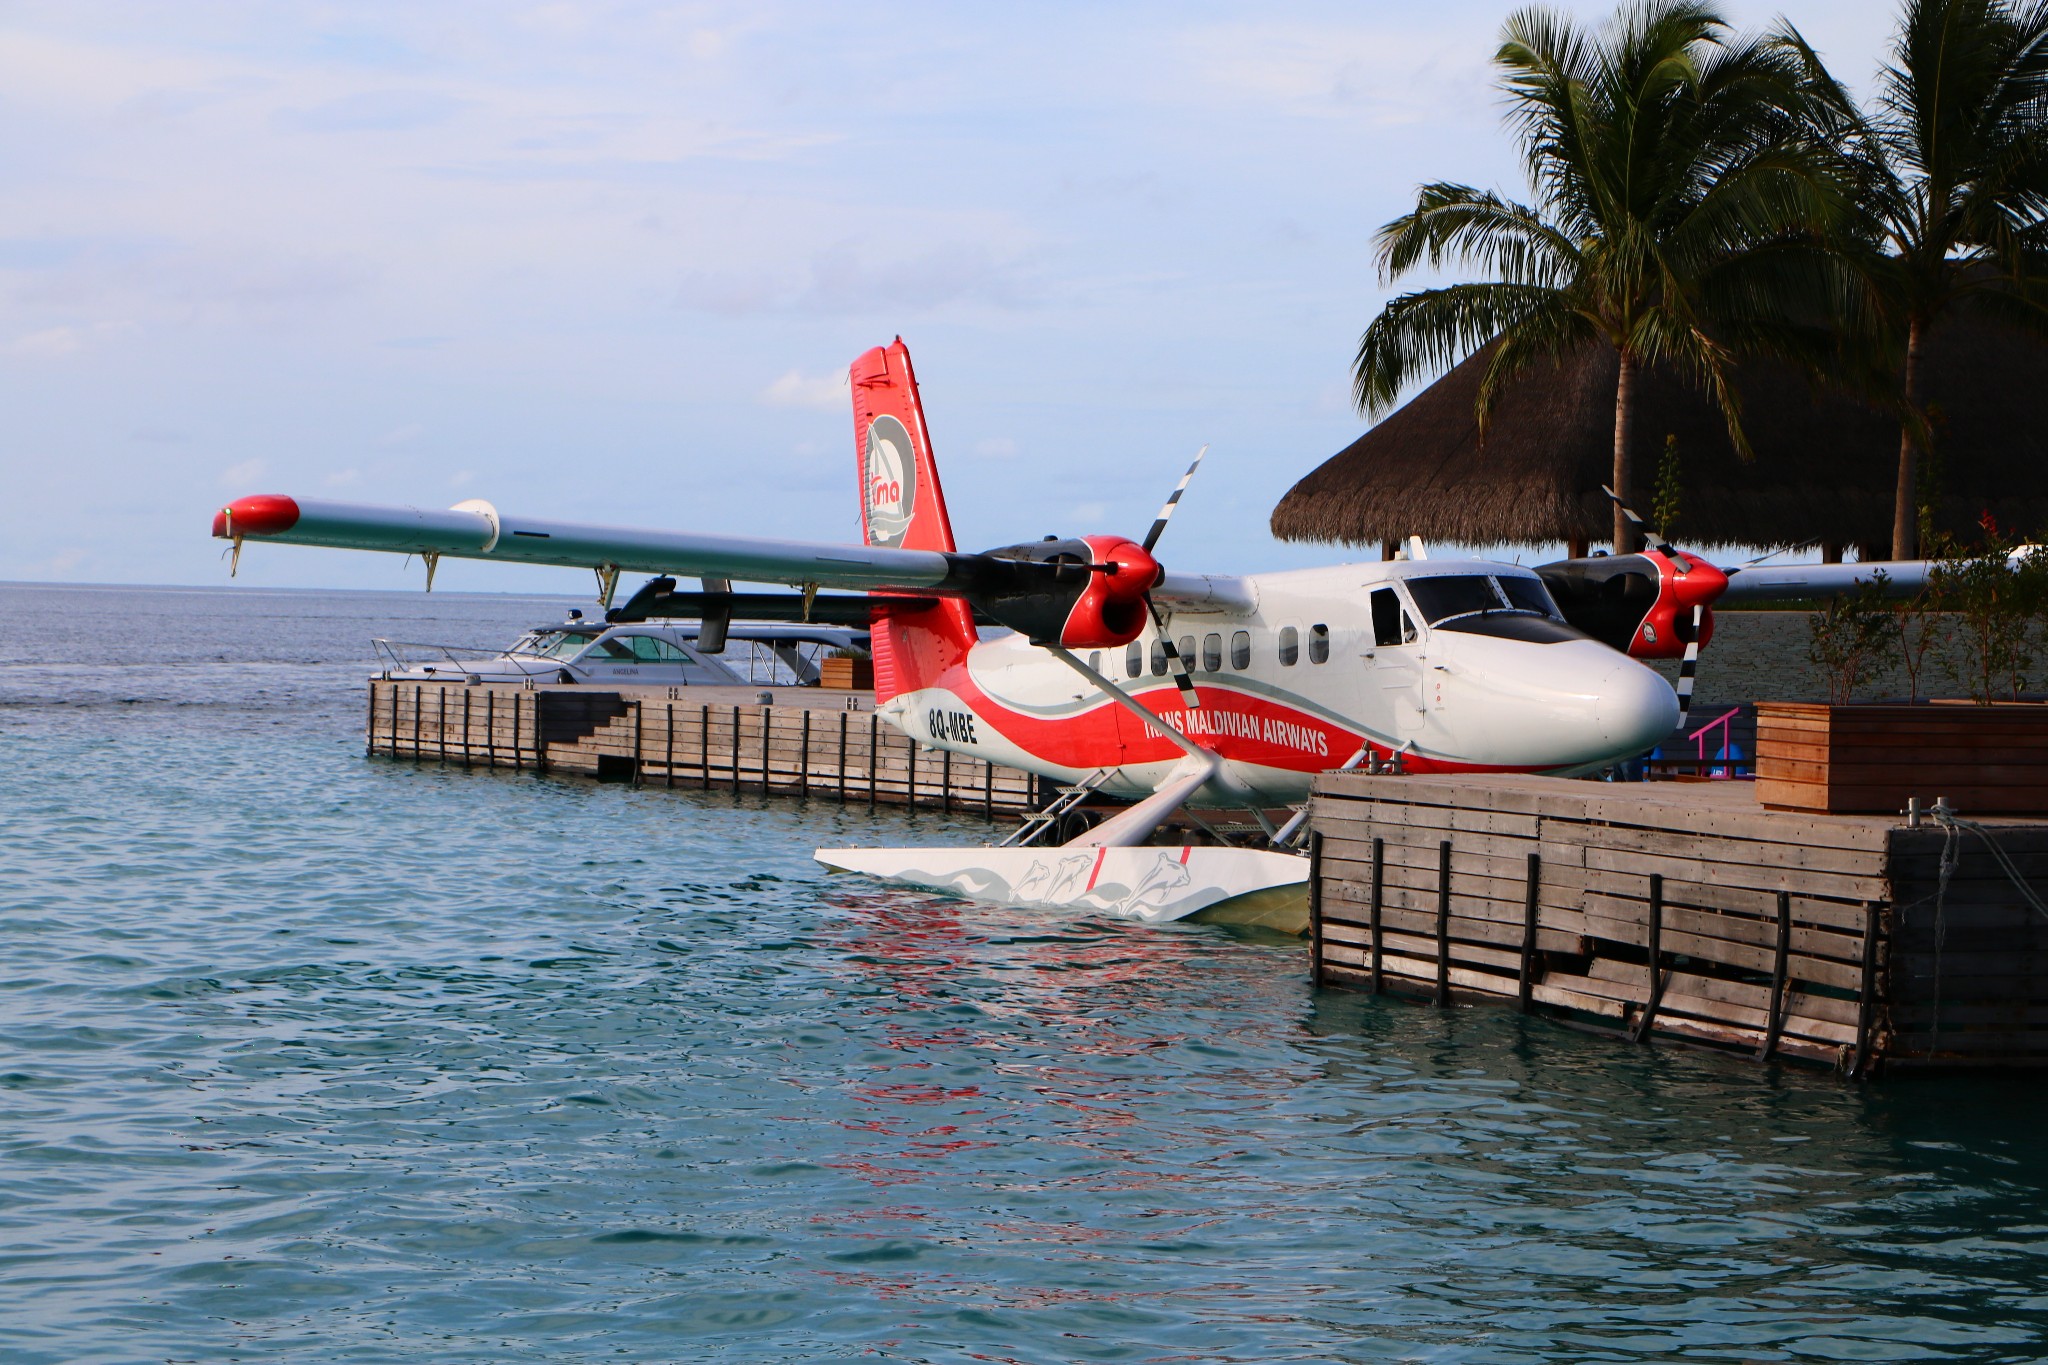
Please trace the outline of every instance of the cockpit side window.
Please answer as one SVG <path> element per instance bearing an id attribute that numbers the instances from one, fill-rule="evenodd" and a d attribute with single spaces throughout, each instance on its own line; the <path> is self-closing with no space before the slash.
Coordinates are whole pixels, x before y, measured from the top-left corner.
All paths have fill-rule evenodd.
<path id="1" fill-rule="evenodd" d="M 1375 646 L 1390 646 L 1404 643 L 1403 628 L 1403 613 L 1396 590 L 1389 587 L 1376 589 L 1369 595 Z"/>

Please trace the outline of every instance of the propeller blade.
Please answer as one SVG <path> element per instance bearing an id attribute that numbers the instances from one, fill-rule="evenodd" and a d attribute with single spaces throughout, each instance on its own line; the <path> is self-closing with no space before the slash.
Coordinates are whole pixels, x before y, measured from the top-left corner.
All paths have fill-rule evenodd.
<path id="1" fill-rule="evenodd" d="M 1142 548 L 1149 553 L 1154 549 L 1163 534 L 1179 500 L 1189 485 L 1209 447 L 1206 443 L 1199 451 L 1184 475 L 1165 503 L 1142 543 Z"/>
<path id="2" fill-rule="evenodd" d="M 1603 484 L 1602 490 L 1649 545 L 1668 556 L 1676 553 L 1660 532 L 1652 533 L 1641 516 L 1619 496 L 1613 488 Z"/>
<path id="3" fill-rule="evenodd" d="M 1185 705 L 1190 709 L 1199 709 L 1201 702 L 1188 671 L 1167 629 L 1164 616 L 1152 604 L 1148 595 L 1146 605 L 1152 616 L 1171 675 Z"/>
<path id="4" fill-rule="evenodd" d="M 1693 610 L 1691 638 L 1687 642 L 1682 659 L 1676 688 L 1679 706 L 1679 728 L 1682 732 L 1689 722 L 1700 649 L 1700 636 L 1703 624 L 1704 606 L 1695 606 Z"/>

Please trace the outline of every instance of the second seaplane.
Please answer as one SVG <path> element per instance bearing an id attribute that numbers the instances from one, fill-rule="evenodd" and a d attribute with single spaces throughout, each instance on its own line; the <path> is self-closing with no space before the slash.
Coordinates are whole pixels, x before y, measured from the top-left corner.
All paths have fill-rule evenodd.
<path id="1" fill-rule="evenodd" d="M 1317 772 L 1361 765 L 1411 772 L 1591 774 L 1667 740 L 1681 719 L 1681 696 L 1642 659 L 1685 658 L 1684 689 L 1718 603 L 1812 596 L 1844 589 L 1884 568 L 1896 588 L 1925 577 L 1922 564 L 1720 568 L 1670 545 L 1527 568 L 1483 560 L 1420 558 L 1238 576 L 1169 569 L 1156 554 L 1193 465 L 1144 536 L 1053 537 L 977 553 L 956 548 L 908 350 L 900 340 L 864 353 L 850 368 L 862 543 L 835 544 L 621 528 L 514 517 L 479 499 L 442 510 L 376 507 L 261 494 L 238 499 L 215 513 L 213 535 L 234 542 L 325 546 L 423 556 L 430 574 L 442 556 L 593 569 L 607 606 L 621 572 L 700 576 L 708 624 L 731 601 L 730 580 L 798 586 L 806 611 L 822 589 L 865 593 L 879 716 L 921 744 L 1023 769 L 1065 785 L 1052 817 L 1092 794 L 1131 803 L 1099 824 L 1039 817 L 1026 829 L 1071 835 L 1052 848 L 1016 836 L 998 847 L 830 849 L 815 855 L 830 867 L 978 899 L 1168 920 L 1301 902 L 1307 861 L 1294 850 L 1302 819 L 1266 825 L 1267 848 L 1155 843 L 1181 808 L 1276 809 L 1302 804 Z M 1008 628 L 984 639 L 978 619 Z"/>

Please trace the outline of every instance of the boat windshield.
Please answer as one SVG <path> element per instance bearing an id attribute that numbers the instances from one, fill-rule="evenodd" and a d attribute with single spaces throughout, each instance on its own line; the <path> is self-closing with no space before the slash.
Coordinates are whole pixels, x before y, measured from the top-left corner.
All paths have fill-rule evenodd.
<path id="1" fill-rule="evenodd" d="M 1499 578 L 1481 574 L 1448 574 L 1407 578 L 1404 585 L 1431 626 L 1459 617 L 1492 612 L 1533 614 L 1556 618 L 1557 612 L 1540 580 L 1513 576 Z"/>
<path id="2" fill-rule="evenodd" d="M 521 637 L 507 652 L 511 654 L 536 655 L 542 657 L 561 659 L 571 658 L 584 648 L 598 632 L 591 631 L 543 630 L 531 632 Z"/>

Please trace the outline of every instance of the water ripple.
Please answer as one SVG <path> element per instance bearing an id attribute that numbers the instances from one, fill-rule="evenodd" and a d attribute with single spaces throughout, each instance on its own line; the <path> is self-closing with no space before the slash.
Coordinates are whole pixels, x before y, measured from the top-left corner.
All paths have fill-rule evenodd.
<path id="1" fill-rule="evenodd" d="M 2048 1221 L 2040 1097 L 2007 1079 L 1897 1080 L 1865 1091 L 1707 1056 L 1619 1047 L 1497 1010 L 1438 1011 L 1307 989 L 1300 948 L 1190 925 L 1150 929 L 962 905 L 825 875 L 807 857 L 816 843 L 978 837 L 971 822 L 364 760 L 349 682 L 362 635 L 425 631 L 403 612 L 534 614 L 533 605 L 279 593 L 251 620 L 241 594 L 195 594 L 152 609 L 178 618 L 179 668 L 101 677 L 65 706 L 38 697 L 65 661 L 0 660 L 5 970 L 0 975 L 0 1307 L 8 1362 L 527 1360 L 1269 1361 L 2034 1360 L 2046 1353 Z M 257 671 L 204 657 L 270 639 Z M 66 617 L 134 610 L 133 594 Z M 16 618 L 46 599 L 17 589 Z"/>

